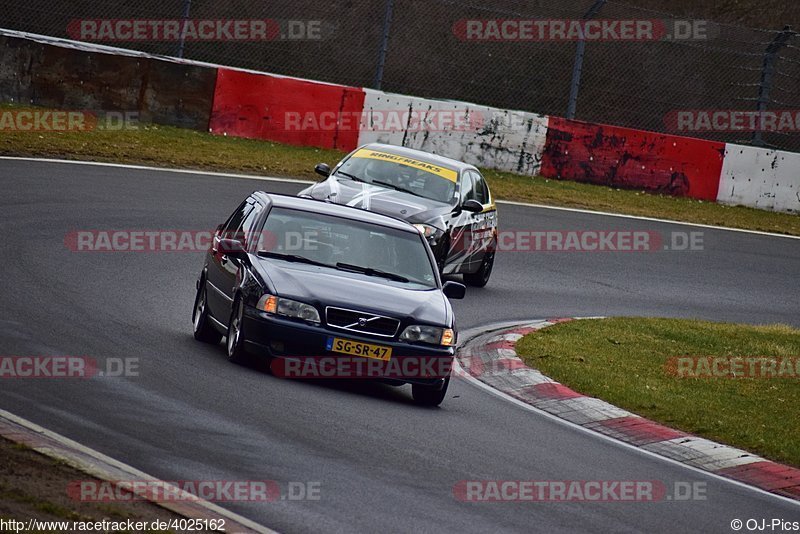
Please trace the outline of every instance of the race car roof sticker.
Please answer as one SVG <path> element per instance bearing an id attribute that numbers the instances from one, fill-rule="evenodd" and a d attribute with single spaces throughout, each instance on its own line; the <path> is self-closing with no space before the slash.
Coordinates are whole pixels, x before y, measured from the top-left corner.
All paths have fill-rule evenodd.
<path id="1" fill-rule="evenodd" d="M 454 170 L 429 163 L 398 155 L 385 152 L 367 149 L 360 149 L 351 156 L 355 158 L 375 159 L 393 162 L 415 168 L 423 170 L 442 177 L 453 182 L 457 181 L 458 172 Z"/>

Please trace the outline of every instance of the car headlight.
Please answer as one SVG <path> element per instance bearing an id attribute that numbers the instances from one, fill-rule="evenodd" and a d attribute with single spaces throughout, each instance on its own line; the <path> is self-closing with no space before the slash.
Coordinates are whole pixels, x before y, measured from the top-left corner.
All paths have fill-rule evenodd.
<path id="1" fill-rule="evenodd" d="M 453 346 L 455 342 L 455 332 L 451 329 L 431 326 L 419 325 L 411 325 L 406 328 L 401 335 L 400 339 L 405 341 L 426 343 L 447 346 Z"/>
<path id="2" fill-rule="evenodd" d="M 258 302 L 256 307 L 260 310 L 270 313 L 303 320 L 315 323 L 320 323 L 320 317 L 317 309 L 310 305 L 294 300 L 279 297 L 272 295 L 264 294 Z"/>
<path id="3" fill-rule="evenodd" d="M 430 225 L 424 224 L 414 224 L 413 226 L 418 229 L 418 230 L 425 238 L 429 238 L 437 233 L 436 227 Z"/>

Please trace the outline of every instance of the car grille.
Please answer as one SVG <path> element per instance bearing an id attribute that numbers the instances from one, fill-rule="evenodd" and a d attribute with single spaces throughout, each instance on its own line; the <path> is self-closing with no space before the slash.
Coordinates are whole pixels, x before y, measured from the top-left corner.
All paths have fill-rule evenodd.
<path id="1" fill-rule="evenodd" d="M 400 325 L 400 321 L 396 319 L 353 310 L 331 307 L 326 307 L 326 321 L 328 326 L 360 333 L 384 337 L 392 337 L 396 335 Z"/>

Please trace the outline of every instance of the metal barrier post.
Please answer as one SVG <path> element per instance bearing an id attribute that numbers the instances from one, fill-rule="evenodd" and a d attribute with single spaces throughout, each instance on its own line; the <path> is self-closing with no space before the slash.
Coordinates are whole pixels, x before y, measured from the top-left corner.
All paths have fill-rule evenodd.
<path id="1" fill-rule="evenodd" d="M 380 90 L 382 85 L 385 61 L 388 47 L 388 42 L 393 12 L 393 8 L 394 0 L 387 0 L 383 25 L 381 44 L 375 77 L 373 85 L 374 89 Z"/>
<path id="2" fill-rule="evenodd" d="M 759 84 L 759 90 L 757 102 L 757 109 L 760 118 L 767 109 L 769 101 L 769 95 L 772 89 L 776 57 L 778 52 L 788 41 L 792 36 L 796 34 L 789 26 L 785 26 L 783 30 L 778 34 L 768 46 L 765 52 L 764 57 L 761 76 Z M 763 146 L 764 142 L 762 136 L 762 132 L 759 124 L 753 133 L 751 144 L 755 146 Z"/>
<path id="3" fill-rule="evenodd" d="M 177 52 L 175 57 L 183 58 L 184 49 L 185 43 L 185 24 L 189 17 L 190 16 L 191 0 L 184 0 L 180 38 Z"/>
<path id="4" fill-rule="evenodd" d="M 574 119 L 576 111 L 577 100 L 579 91 L 582 68 L 583 60 L 585 52 L 585 41 L 582 37 L 577 44 L 575 59 L 574 63 L 566 118 L 570 119 Z M 606 0 L 596 0 L 592 6 L 583 17 L 583 21 L 593 18 L 606 2 Z"/>

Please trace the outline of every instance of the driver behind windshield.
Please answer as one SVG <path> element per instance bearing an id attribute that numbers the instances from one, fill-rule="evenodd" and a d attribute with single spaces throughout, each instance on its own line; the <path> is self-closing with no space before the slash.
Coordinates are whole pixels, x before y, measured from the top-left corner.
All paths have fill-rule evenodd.
<path id="1" fill-rule="evenodd" d="M 372 159 L 354 157 L 345 162 L 340 169 L 344 177 L 353 176 L 368 183 L 402 189 L 419 196 L 448 203 L 452 200 L 455 189 L 455 183 L 445 178 L 429 172 L 398 163 Z"/>

